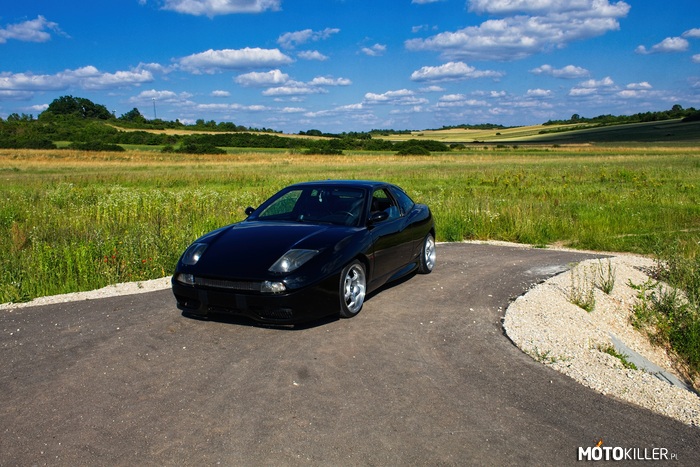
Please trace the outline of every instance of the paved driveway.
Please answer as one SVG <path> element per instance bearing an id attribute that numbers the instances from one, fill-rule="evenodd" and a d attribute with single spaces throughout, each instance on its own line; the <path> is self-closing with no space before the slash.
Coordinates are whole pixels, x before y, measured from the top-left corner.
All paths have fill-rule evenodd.
<path id="1" fill-rule="evenodd" d="M 274 329 L 237 323 L 193 320 L 181 316 L 169 291 L 4 311 L 0 311 L 0 465 L 574 465 L 580 447 L 589 447 L 602 438 L 606 447 L 636 448 L 638 454 L 661 448 L 678 459 L 671 465 L 697 465 L 700 430 L 598 394 L 527 357 L 504 336 L 500 322 L 509 301 L 549 275 L 588 255 L 578 253 L 471 244 L 442 244 L 438 246 L 438 266 L 431 275 L 412 277 L 371 297 L 356 319 L 328 321 L 302 329 Z"/>

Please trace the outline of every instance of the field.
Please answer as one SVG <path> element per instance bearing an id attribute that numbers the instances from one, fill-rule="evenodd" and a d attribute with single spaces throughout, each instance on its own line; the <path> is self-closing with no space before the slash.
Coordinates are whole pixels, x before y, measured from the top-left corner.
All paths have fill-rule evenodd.
<path id="1" fill-rule="evenodd" d="M 607 144 L 634 146 L 642 143 L 646 145 L 665 146 L 670 145 L 677 146 L 696 147 L 700 141 L 700 122 L 683 122 L 679 120 L 667 120 L 655 122 L 635 123 L 620 125 L 599 126 L 592 124 L 548 125 L 535 125 L 500 129 L 478 130 L 468 129 L 428 130 L 404 134 L 390 135 L 384 138 L 398 142 L 408 139 L 427 139 L 440 141 L 444 143 L 464 143 L 468 144 L 481 143 L 525 144 L 585 144 L 596 143 L 596 145 Z"/>
<path id="2" fill-rule="evenodd" d="M 112 283 L 143 280 L 170 275 L 180 253 L 191 241 L 208 230 L 243 219 L 245 206 L 255 206 L 282 187 L 296 181 L 331 178 L 384 179 L 401 185 L 416 200 L 430 205 L 436 218 L 438 240 L 495 239 L 544 246 L 554 244 L 586 249 L 652 254 L 671 245 L 683 256 L 696 257 L 700 248 L 700 148 L 679 146 L 599 147 L 584 145 L 555 147 L 481 147 L 431 156 L 413 157 L 384 154 L 349 154 L 341 156 L 308 156 L 278 152 L 253 152 L 213 156 L 193 156 L 137 151 L 121 153 L 93 153 L 73 151 L 0 150 L 0 302 L 25 301 L 35 297 L 97 288 Z"/>

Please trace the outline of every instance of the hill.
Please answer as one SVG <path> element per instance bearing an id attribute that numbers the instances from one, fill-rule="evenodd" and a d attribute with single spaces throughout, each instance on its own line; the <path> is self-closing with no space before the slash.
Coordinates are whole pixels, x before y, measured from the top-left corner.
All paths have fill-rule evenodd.
<path id="1" fill-rule="evenodd" d="M 385 139 L 393 141 L 404 141 L 410 139 L 425 139 L 434 140 L 449 144 L 453 143 L 472 144 L 476 143 L 539 144 L 634 143 L 700 143 L 700 122 L 676 119 L 663 121 L 609 125 L 575 124 L 547 125 L 539 125 L 486 130 L 455 129 L 418 131 L 407 134 L 388 135 Z"/>

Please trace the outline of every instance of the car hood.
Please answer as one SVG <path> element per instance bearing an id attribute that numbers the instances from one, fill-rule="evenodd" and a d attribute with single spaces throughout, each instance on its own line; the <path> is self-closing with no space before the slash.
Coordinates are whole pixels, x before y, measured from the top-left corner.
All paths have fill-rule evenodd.
<path id="1" fill-rule="evenodd" d="M 358 229 L 348 227 L 290 222 L 244 221 L 221 229 L 206 238 L 205 242 L 209 245 L 196 266 L 196 273 L 213 277 L 247 279 L 253 280 L 267 278 L 272 274 L 267 271 L 282 255 L 291 249 L 315 249 L 321 251 L 335 249 L 342 240 L 352 235 Z"/>

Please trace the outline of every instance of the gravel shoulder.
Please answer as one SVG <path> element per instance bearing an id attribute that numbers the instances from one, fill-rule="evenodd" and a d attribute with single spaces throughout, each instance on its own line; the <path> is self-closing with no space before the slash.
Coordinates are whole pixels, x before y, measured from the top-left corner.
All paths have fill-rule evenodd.
<path id="1" fill-rule="evenodd" d="M 585 261 L 537 286 L 513 302 L 507 309 L 503 324 L 507 335 L 521 350 L 540 362 L 565 374 L 582 384 L 608 396 L 615 397 L 676 419 L 686 424 L 700 427 L 700 397 L 695 393 L 672 384 L 647 370 L 626 368 L 620 359 L 605 352 L 605 348 L 618 347 L 621 342 L 626 349 L 641 356 L 656 367 L 682 381 L 683 377 L 673 357 L 664 348 L 652 345 L 646 335 L 634 328 L 630 321 L 638 292 L 628 284 L 641 285 L 651 278 L 643 271 L 649 271 L 656 264 L 650 258 L 621 254 L 609 257 L 615 280 L 613 290 L 609 295 L 597 288 L 594 289 L 595 307 L 590 313 L 571 303 L 569 299 L 573 287 L 582 287 L 581 280 L 593 278 L 592 271 L 601 265 L 608 270 L 608 259 Z M 618 352 L 629 357 L 625 352 Z"/>
<path id="2" fill-rule="evenodd" d="M 571 303 L 568 298 L 573 285 L 578 284 L 583 277 L 591 277 L 591 271 L 600 264 L 597 260 L 582 262 L 565 272 L 557 275 L 534 287 L 511 303 L 505 314 L 503 325 L 507 335 L 516 346 L 539 362 L 565 374 L 582 384 L 610 397 L 618 398 L 680 421 L 686 424 L 700 427 L 700 397 L 695 393 L 673 385 L 642 369 L 625 369 L 620 359 L 610 355 L 602 350 L 619 342 L 658 367 L 682 380 L 682 376 L 673 359 L 664 349 L 650 344 L 648 338 L 630 325 L 630 317 L 639 293 L 628 284 L 644 284 L 649 278 L 643 271 L 651 270 L 655 262 L 649 258 L 624 254 L 611 254 L 610 263 L 615 275 L 614 288 L 609 295 L 595 288 L 595 308 L 590 313 Z M 159 279 L 108 286 L 98 290 L 38 298 L 27 303 L 11 304 L 0 304 L 0 311 L 11 312 L 13 309 L 149 292 L 170 288 L 170 276 Z M 497 242 L 486 242 L 527 248 L 528 246 Z M 602 263 L 607 268 L 607 259 Z"/>

